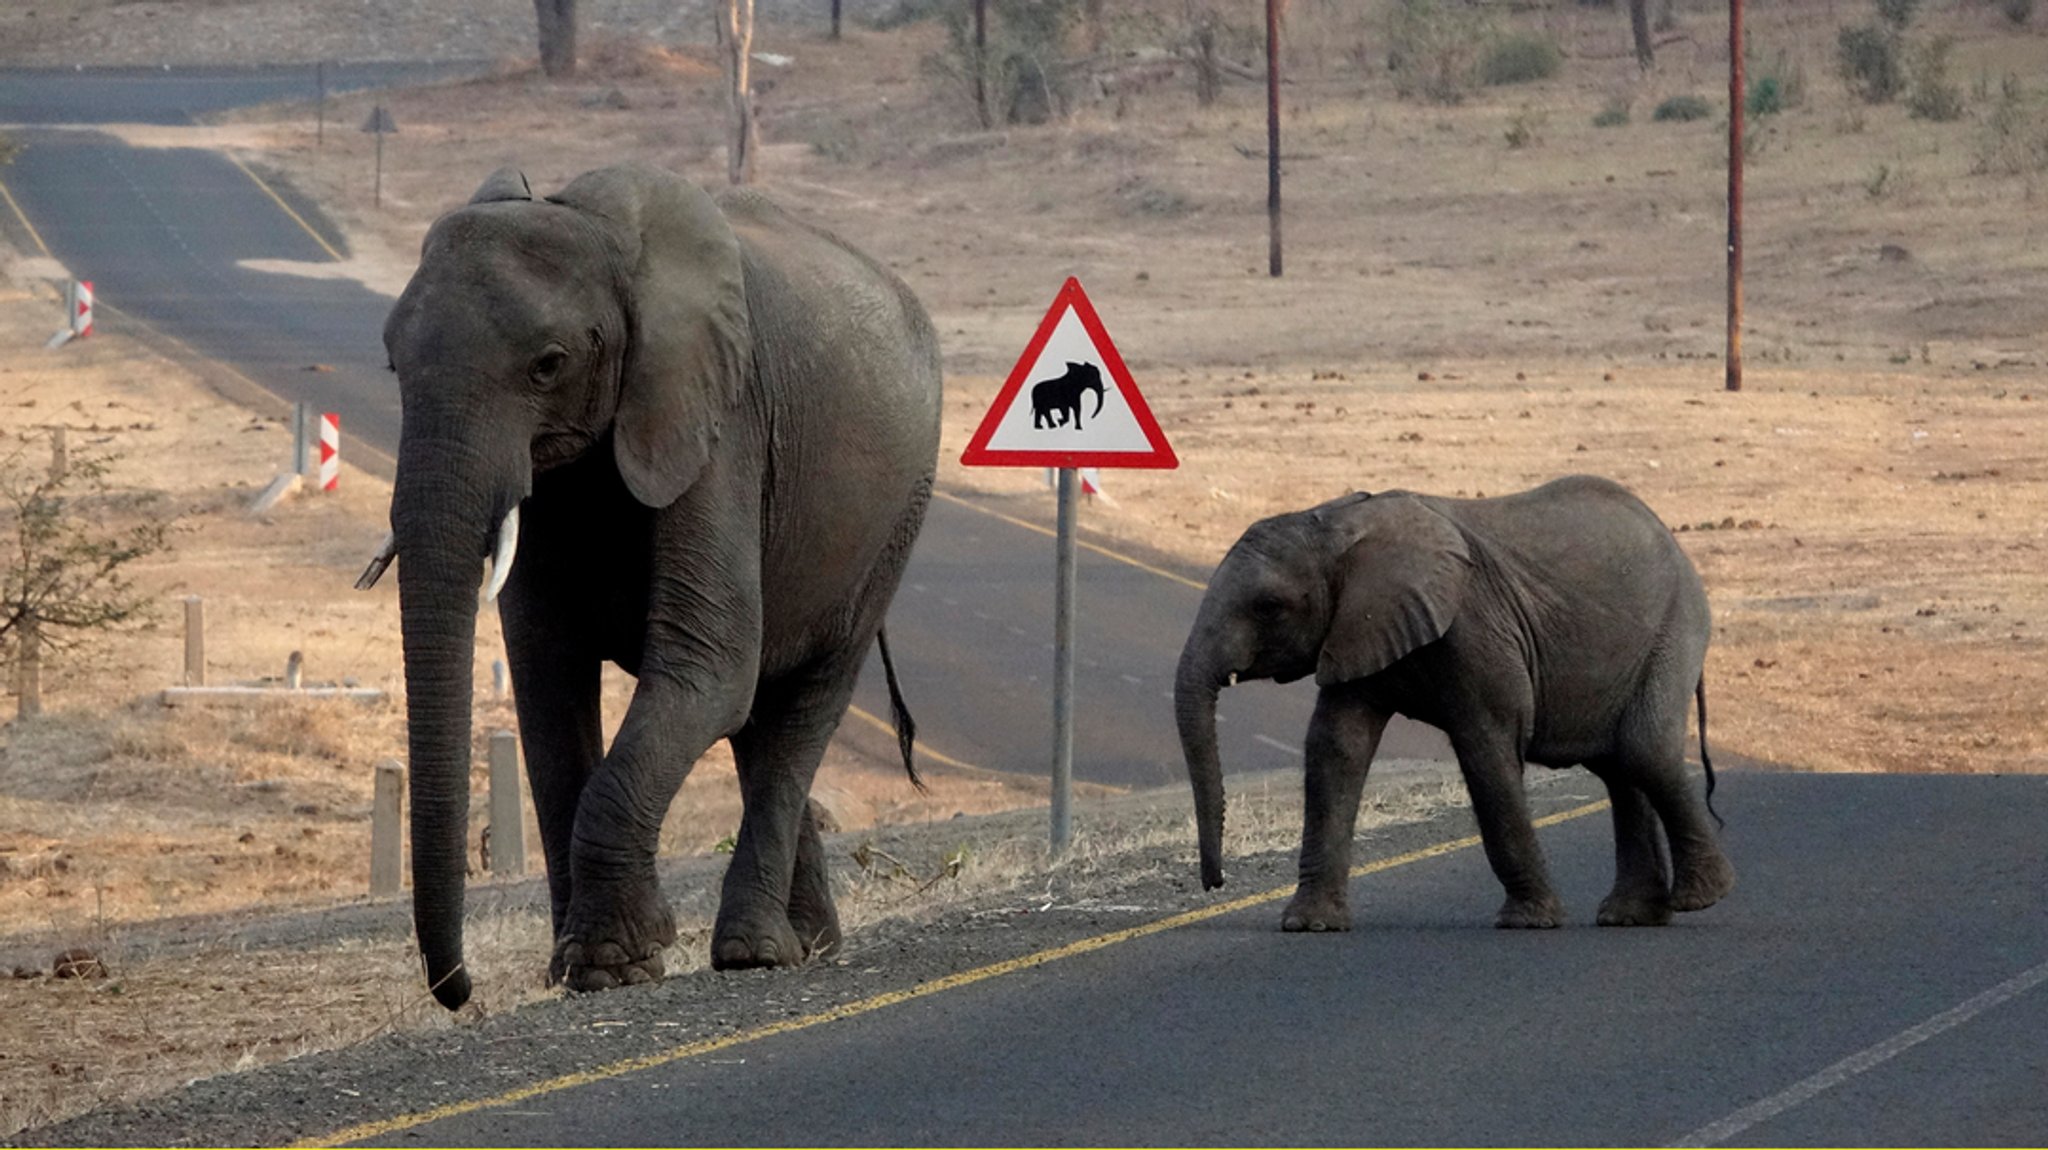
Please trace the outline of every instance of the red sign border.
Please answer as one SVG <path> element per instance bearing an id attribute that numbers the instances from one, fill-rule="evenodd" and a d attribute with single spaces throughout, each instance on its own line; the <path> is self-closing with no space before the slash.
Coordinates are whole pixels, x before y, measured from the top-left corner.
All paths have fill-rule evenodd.
<path id="1" fill-rule="evenodd" d="M 1180 463 L 1076 276 L 1068 277 L 959 459 L 963 466 L 1017 466 L 1071 468 L 1176 469 Z M 992 449 L 987 447 L 1067 309 L 1074 310 L 1151 447 L 1150 453 L 1072 450 L 1044 450 Z"/>

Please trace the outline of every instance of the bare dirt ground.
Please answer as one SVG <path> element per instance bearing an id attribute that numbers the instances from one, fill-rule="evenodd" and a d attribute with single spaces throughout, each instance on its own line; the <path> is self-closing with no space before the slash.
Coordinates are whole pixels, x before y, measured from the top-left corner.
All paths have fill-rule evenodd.
<path id="1" fill-rule="evenodd" d="M 1757 122 L 1749 166 L 1746 390 L 1722 390 L 1722 124 L 1652 122 L 1665 96 L 1725 92 L 1720 9 L 1679 4 L 1679 32 L 1647 77 L 1636 74 L 1621 14 L 1566 5 L 1514 19 L 1558 38 L 1568 56 L 1558 79 L 1479 91 L 1453 108 L 1395 100 L 1375 6 L 1296 0 L 1287 61 L 1287 275 L 1265 275 L 1262 91 L 1239 81 L 1198 109 L 1185 72 L 1113 50 L 1053 125 L 980 131 L 964 97 L 923 63 L 946 49 L 931 21 L 825 42 L 812 24 L 768 24 L 755 46 L 792 62 L 760 65 L 764 188 L 884 258 L 920 292 L 942 333 L 950 378 L 942 484 L 1038 517 L 1047 502 L 1037 473 L 961 470 L 958 452 L 1063 276 L 1081 276 L 1184 461 L 1178 472 L 1113 474 L 1088 526 L 1197 564 L 1212 563 L 1250 520 L 1355 488 L 1498 494 L 1579 470 L 1626 482 L 1678 529 L 1716 604 L 1709 682 L 1717 747 L 1814 770 L 2048 771 L 2048 721 L 2041 713 L 2048 535 L 2048 222 L 2041 173 L 1998 160 L 2048 127 L 2041 92 L 1996 116 L 2002 77 L 2048 74 L 2048 38 L 1975 3 L 1929 5 L 1917 34 L 1950 33 L 1967 115 L 1943 124 L 1852 101 L 1831 73 L 1835 26 L 1863 13 L 1802 2 L 1751 7 L 1752 65 L 1800 82 L 1800 101 Z M 398 752 L 396 706 L 165 712 L 152 696 L 179 667 L 176 598 L 206 595 L 218 681 L 277 675 L 289 650 L 306 650 L 312 674 L 398 688 L 394 592 L 345 589 L 380 532 L 386 490 L 352 472 L 338 500 L 303 500 L 261 521 L 240 510 L 286 454 L 282 425 L 206 395 L 205 379 L 112 337 L 0 369 L 0 430 L 21 437 L 59 417 L 125 453 L 121 481 L 164 492 L 179 512 L 177 550 L 149 566 L 167 606 L 160 623 L 51 666 L 49 717 L 8 728 L 0 788 L 0 932 L 90 932 L 163 914 L 344 896 L 364 858 L 369 763 Z M 723 98 L 705 31 L 670 5 L 586 5 L 585 69 L 574 82 L 543 81 L 525 57 L 526 9 L 446 0 L 394 6 L 225 0 L 191 6 L 48 0 L 0 14 L 0 63 L 149 63 L 194 60 L 414 56 L 504 58 L 493 76 L 472 83 L 334 100 L 329 123 L 356 124 L 381 101 L 402 126 L 386 147 L 382 211 L 370 207 L 370 137 L 339 131 L 316 150 L 309 107 L 268 107 L 200 128 L 136 131 L 136 142 L 224 147 L 316 197 L 349 232 L 352 274 L 386 287 L 402 282 L 425 225 L 506 162 L 547 192 L 588 167 L 634 158 L 721 180 Z M 334 1001 L 307 1012 L 303 972 L 259 955 L 128 970 L 113 982 L 0 986 L 9 1018 L 31 1018 L 49 1057 L 0 1050 L 0 1130 L 385 1027 L 440 1024 L 406 986 L 404 947 L 299 955 Z M 1032 794 L 964 778 L 917 807 L 885 765 L 848 759 L 827 768 L 850 827 L 1028 802 Z M 737 809 L 715 760 L 697 769 L 671 848 L 702 851 L 732 826 Z M 1138 53 L 1171 40 L 1181 4 L 1158 3 L 1111 25 L 1111 49 Z M 31 285 L 0 302 L 9 347 L 41 342 L 56 307 Z M 476 960 L 527 971 L 546 944 L 539 920 L 509 922 Z M 166 1033 L 174 1007 L 214 1021 L 233 999 L 248 1021 Z M 1591 126 L 1609 104 L 1631 109 L 1626 125 Z M 480 702 L 479 737 L 510 714 Z"/>

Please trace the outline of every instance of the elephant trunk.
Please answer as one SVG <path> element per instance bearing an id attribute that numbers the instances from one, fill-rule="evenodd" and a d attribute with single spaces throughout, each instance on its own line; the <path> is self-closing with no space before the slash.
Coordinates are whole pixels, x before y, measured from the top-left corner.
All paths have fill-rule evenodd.
<path id="1" fill-rule="evenodd" d="M 1224 677 L 1214 659 L 1192 639 L 1181 657 L 1175 681 L 1175 708 L 1179 734 L 1193 790 L 1199 840 L 1201 873 L 1204 889 L 1222 887 L 1222 839 L 1225 799 L 1216 734 L 1216 704 Z"/>
<path id="2" fill-rule="evenodd" d="M 1092 414 L 1091 418 L 1100 416 L 1105 401 L 1106 387 L 1099 379 L 1090 384 L 1097 398 L 1096 411 Z"/>
<path id="3" fill-rule="evenodd" d="M 472 983 L 463 961 L 463 921 L 472 748 L 473 681 L 478 594 L 487 546 L 523 492 L 484 480 L 474 447 L 405 437 L 401 447 L 391 515 L 396 544 L 407 701 L 411 839 L 415 924 L 429 985 L 436 999 L 452 1011 L 467 1002 Z"/>

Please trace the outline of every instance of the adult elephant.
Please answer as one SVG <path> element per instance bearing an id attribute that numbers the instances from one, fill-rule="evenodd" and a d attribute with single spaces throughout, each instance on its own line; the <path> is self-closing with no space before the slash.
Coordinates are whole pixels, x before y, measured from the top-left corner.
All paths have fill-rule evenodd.
<path id="1" fill-rule="evenodd" d="M 900 578 L 930 496 L 940 424 L 941 377 L 933 328 L 912 293 L 878 263 L 748 191 L 711 195 L 669 172 L 628 165 L 589 172 L 542 200 L 516 171 L 502 170 L 428 232 L 419 268 L 389 316 L 384 339 L 401 388 L 403 420 L 386 554 L 397 554 L 408 706 L 416 925 L 433 994 L 452 1010 L 471 993 L 461 954 L 475 616 L 486 555 L 495 555 L 486 600 L 497 591 L 529 776 L 545 851 L 556 938 L 549 975 L 581 990 L 654 980 L 676 931 L 654 868 L 658 828 L 687 771 L 716 739 L 731 738 L 745 810 L 723 887 L 710 955 L 716 968 L 791 964 L 836 945 L 840 933 L 806 793 Z M 638 679 L 621 730 L 606 750 L 599 715 L 600 663 L 610 660 Z M 891 670 L 889 683 L 907 767 L 911 736 Z"/>
<path id="2" fill-rule="evenodd" d="M 1221 886 L 1222 793 L 1214 711 L 1220 687 L 1248 679 L 1290 681 L 1313 674 L 1320 690 L 1305 742 L 1305 815 L 1298 890 L 1281 917 L 1285 931 L 1348 929 L 1349 854 L 1363 783 L 1389 716 L 1399 713 L 1443 729 L 1453 744 L 1492 867 L 1507 893 L 1495 922 L 1502 927 L 1555 927 L 1563 918 L 1528 813 L 1523 787 L 1525 761 L 1558 768 L 1584 764 L 1605 782 L 1612 800 L 1618 877 L 1597 915 L 1602 925 L 1654 925 L 1715 903 L 1735 881 L 1702 797 L 1688 782 L 1684 762 L 1688 705 L 1700 704 L 1700 750 L 1711 796 L 1702 669 L 1711 626 L 1708 605 L 1697 573 L 1656 515 L 1622 487 L 1597 477 L 1573 475 L 1515 495 L 1489 499 L 1446 499 L 1401 492 L 1351 496 L 1254 524 L 1228 553 L 1211 581 L 1180 659 L 1175 695 L 1180 735 L 1195 794 L 1204 886 Z M 1672 860 L 1666 869 L 1659 823 Z"/>

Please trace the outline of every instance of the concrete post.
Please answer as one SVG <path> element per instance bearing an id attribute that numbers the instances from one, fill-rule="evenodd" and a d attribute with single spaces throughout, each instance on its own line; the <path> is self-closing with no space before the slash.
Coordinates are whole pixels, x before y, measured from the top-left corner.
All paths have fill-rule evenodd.
<path id="1" fill-rule="evenodd" d="M 18 718 L 27 718 L 41 714 L 40 685 L 40 625 L 36 613 L 32 610 L 22 615 L 18 625 L 19 658 L 17 666 Z"/>
<path id="2" fill-rule="evenodd" d="M 405 789 L 405 768 L 396 760 L 388 760 L 375 767 L 372 818 L 370 893 L 374 895 L 397 893 L 401 888 L 403 864 L 402 800 Z"/>
<path id="3" fill-rule="evenodd" d="M 202 686 L 206 685 L 204 642 L 203 598 L 195 595 L 185 598 L 185 652 L 184 685 L 189 686 Z"/>
<path id="4" fill-rule="evenodd" d="M 521 797 L 519 750 L 516 735 L 508 730 L 499 730 L 491 736 L 489 751 L 489 866 L 494 875 L 517 876 L 525 874 L 524 824 Z"/>

